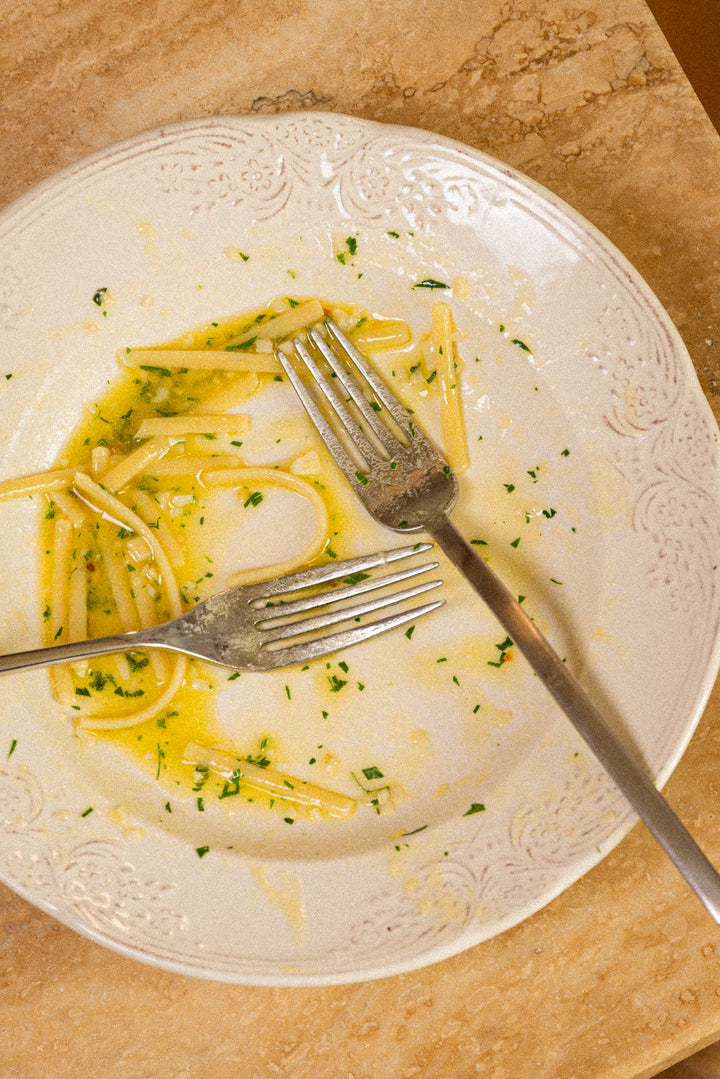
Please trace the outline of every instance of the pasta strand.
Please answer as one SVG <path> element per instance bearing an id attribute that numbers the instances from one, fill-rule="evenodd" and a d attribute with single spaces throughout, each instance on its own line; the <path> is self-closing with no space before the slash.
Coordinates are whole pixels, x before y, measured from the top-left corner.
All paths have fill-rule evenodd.
<path id="1" fill-rule="evenodd" d="M 222 485 L 242 487 L 272 485 L 283 487 L 308 500 L 314 509 L 317 521 L 315 533 L 304 549 L 291 558 L 272 566 L 274 576 L 282 576 L 292 572 L 318 556 L 325 546 L 328 532 L 328 513 L 327 506 L 316 488 L 298 476 L 272 468 L 249 467 L 245 468 L 211 471 L 204 473 L 203 478 L 208 485 Z M 229 583 L 233 586 L 255 583 L 266 578 L 268 566 L 240 571 L 232 576 Z"/>
<path id="2" fill-rule="evenodd" d="M 334 817 L 349 818 L 356 811 L 357 801 L 353 798 L 304 781 L 292 776 L 239 759 L 226 752 L 206 747 L 196 743 L 188 743 L 183 756 L 183 762 L 211 770 L 227 780 L 232 781 L 238 780 L 243 786 L 248 786 L 293 803 L 316 807 Z"/>

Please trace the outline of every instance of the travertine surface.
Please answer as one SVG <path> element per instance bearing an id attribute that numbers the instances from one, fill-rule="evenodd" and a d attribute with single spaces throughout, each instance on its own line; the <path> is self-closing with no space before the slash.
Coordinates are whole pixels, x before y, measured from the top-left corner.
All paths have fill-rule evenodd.
<path id="1" fill-rule="evenodd" d="M 431 129 L 486 150 L 548 186 L 596 224 L 627 254 L 659 296 L 683 334 L 716 415 L 720 410 L 720 142 L 641 0 L 595 0 L 587 6 L 551 0 L 457 0 L 449 9 L 421 0 L 244 0 L 239 5 L 217 0 L 6 0 L 0 6 L 0 204 L 5 204 L 59 167 L 144 129 L 195 116 L 316 108 Z M 545 910 L 502 937 L 430 969 L 378 983 L 317 990 L 244 989 L 199 982 L 140 966 L 88 943 L 0 886 L 0 1074 L 6 1079 L 62 1076 L 221 1077 L 305 1079 L 465 1079 L 641 1079 L 720 1036 L 720 932 L 640 826 L 602 864 Z M 720 864 L 720 688 L 715 689 L 697 734 L 666 791 L 713 859 Z"/>

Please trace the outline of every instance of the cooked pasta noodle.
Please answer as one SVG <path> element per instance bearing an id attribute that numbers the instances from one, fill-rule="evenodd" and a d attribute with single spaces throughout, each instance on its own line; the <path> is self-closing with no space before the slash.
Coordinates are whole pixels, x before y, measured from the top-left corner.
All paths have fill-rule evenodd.
<path id="1" fill-rule="evenodd" d="M 66 490 L 58 490 L 52 493 L 51 503 L 57 508 L 68 518 L 75 529 L 79 529 L 82 525 L 85 519 L 85 515 L 79 502 Z"/>
<path id="2" fill-rule="evenodd" d="M 160 461 L 152 463 L 145 470 L 154 477 L 182 476 L 192 477 L 209 470 L 240 468 L 240 457 L 228 455 L 218 455 L 214 457 L 187 454 L 176 457 L 167 457 Z"/>
<path id="3" fill-rule="evenodd" d="M 89 709 L 80 718 L 77 723 L 78 727 L 82 729 L 99 730 L 115 730 L 132 726 L 137 726 L 165 711 L 172 703 L 179 691 L 185 678 L 188 664 L 187 658 L 181 655 L 173 656 L 173 673 L 160 696 L 147 707 L 125 716 L 108 716 L 101 714 L 95 714 Z"/>
<path id="4" fill-rule="evenodd" d="M 99 445 L 92 449 L 91 454 L 91 466 L 90 471 L 93 478 L 98 479 L 106 472 L 110 464 L 111 458 L 111 451 L 107 446 Z"/>
<path id="5" fill-rule="evenodd" d="M 114 603 L 124 632 L 136 631 L 141 628 L 137 608 L 133 600 L 126 559 L 120 543 L 116 537 L 117 529 L 112 527 L 108 521 L 100 521 L 97 533 L 98 543 L 105 570 L 110 586 Z"/>
<path id="6" fill-rule="evenodd" d="M 156 461 L 163 457 L 177 440 L 177 436 L 167 435 L 161 435 L 151 439 L 125 458 L 103 475 L 103 486 L 113 491 L 117 491 L 124 487 L 139 473 L 145 470 Z"/>
<path id="7" fill-rule="evenodd" d="M 66 489 L 71 485 L 75 469 L 67 468 L 33 474 L 19 478 L 0 482 L 0 500 L 17 498 L 23 496 Z"/>
<path id="8" fill-rule="evenodd" d="M 68 601 L 67 584 L 71 569 L 73 531 L 71 522 L 63 517 L 55 520 L 53 535 L 53 567 L 50 600 L 50 631 L 53 642 L 64 643 L 68 640 Z"/>
<path id="9" fill-rule="evenodd" d="M 99 512 L 107 514 L 130 530 L 136 532 L 146 540 L 151 548 L 166 590 L 172 617 L 179 617 L 182 612 L 182 607 L 176 582 L 164 549 L 154 535 L 150 527 L 145 524 L 139 516 L 82 472 L 77 472 L 74 479 L 74 485 L 78 492 L 86 496 L 90 505 Z"/>
<path id="10" fill-rule="evenodd" d="M 355 344 L 361 351 L 383 349 L 396 349 L 408 345 L 412 336 L 410 326 L 403 320 L 385 320 L 375 327 L 360 331 L 355 337 Z"/>
<path id="11" fill-rule="evenodd" d="M 139 490 L 132 490 L 130 500 L 139 516 L 145 524 L 154 528 L 157 533 L 158 540 L 171 566 L 175 569 L 181 568 L 185 562 L 184 552 L 173 535 L 167 523 L 159 514 L 159 507 L 146 492 Z"/>
<path id="12" fill-rule="evenodd" d="M 317 521 L 314 535 L 305 548 L 293 557 L 273 566 L 274 576 L 282 576 L 293 572 L 300 567 L 310 562 L 320 554 L 327 541 L 328 527 L 328 514 L 326 505 L 321 496 L 313 486 L 298 476 L 271 468 L 242 468 L 210 471 L 204 474 L 204 480 L 209 485 L 219 485 L 243 487 L 273 485 L 283 487 L 301 496 L 310 502 L 315 512 Z M 267 568 L 262 568 L 240 571 L 231 577 L 230 582 L 233 586 L 248 584 L 263 579 L 267 576 Z"/>
<path id="13" fill-rule="evenodd" d="M 409 372 L 405 386 L 412 385 L 418 352 L 407 322 L 368 317 L 352 309 L 330 308 L 316 299 L 301 303 L 279 299 L 262 311 L 217 329 L 207 327 L 166 348 L 126 349 L 120 356 L 120 386 L 92 408 L 64 452 L 58 467 L 0 482 L 0 500 L 40 495 L 46 518 L 45 546 L 50 556 L 45 617 L 47 640 L 59 642 L 135 630 L 178 617 L 212 588 L 246 584 L 291 573 L 317 560 L 338 534 L 333 515 L 342 504 L 321 475 L 323 456 L 315 446 L 293 439 L 294 451 L 276 467 L 246 463 L 247 444 L 253 445 L 251 461 L 259 458 L 245 402 L 284 375 L 273 351 L 330 311 L 361 348 L 384 356 L 384 361 Z M 153 721 L 145 731 L 128 735 L 125 745 L 149 745 L 176 722 L 175 762 L 209 770 L 228 783 L 267 794 L 269 800 L 305 808 L 309 816 L 351 817 L 358 801 L 272 768 L 268 758 L 257 763 L 200 744 L 210 731 L 188 715 L 203 708 L 200 697 L 212 698 L 213 674 L 198 660 L 153 648 L 57 666 L 50 671 L 54 693 L 78 727 L 123 741 L 123 731 Z M 273 486 L 306 500 L 316 517 L 311 537 L 296 554 L 270 564 L 214 578 L 213 549 L 197 550 L 205 512 L 232 512 L 233 500 L 253 508 Z M 458 382 L 460 360 L 453 348 L 454 327 L 447 303 L 432 307 L 431 345 L 439 376 L 433 389 L 425 389 L 441 412 L 442 432 L 449 460 L 459 472 L 468 464 Z M 157 740 L 156 771 L 160 777 L 164 751 Z M 233 536 L 241 529 L 215 529 Z"/>
<path id="14" fill-rule="evenodd" d="M 120 355 L 121 362 L 130 367 L 148 367 L 161 366 L 168 369 L 211 370 L 220 370 L 238 372 L 257 372 L 278 375 L 283 371 L 274 355 L 252 351 L 235 352 L 208 350 L 154 350 L 128 350 Z"/>
<path id="15" fill-rule="evenodd" d="M 77 546 L 72 557 L 72 567 L 70 574 L 67 615 L 68 621 L 68 639 L 73 642 L 85 640 L 88 634 L 87 617 L 87 580 L 85 569 L 84 551 Z"/>
<path id="16" fill-rule="evenodd" d="M 138 429 L 136 437 L 141 438 L 156 436 L 169 436 L 180 439 L 190 434 L 202 434 L 206 435 L 229 434 L 239 435 L 247 433 L 250 426 L 248 417 L 240 414 L 214 415 L 206 414 L 171 417 L 153 417 L 143 420 Z"/>
<path id="17" fill-rule="evenodd" d="M 319 808 L 330 816 L 344 818 L 352 816 L 357 808 L 357 801 L 350 797 L 304 781 L 292 776 L 235 757 L 228 753 L 194 743 L 189 743 L 182 757 L 186 763 L 215 772 L 226 780 L 238 782 L 243 786 L 248 786 L 290 803 Z"/>
<path id="18" fill-rule="evenodd" d="M 319 300 L 311 300 L 255 325 L 238 336 L 230 340 L 226 347 L 231 348 L 246 345 L 260 338 L 277 341 L 299 332 L 308 326 L 321 320 L 325 314 L 323 306 Z"/>

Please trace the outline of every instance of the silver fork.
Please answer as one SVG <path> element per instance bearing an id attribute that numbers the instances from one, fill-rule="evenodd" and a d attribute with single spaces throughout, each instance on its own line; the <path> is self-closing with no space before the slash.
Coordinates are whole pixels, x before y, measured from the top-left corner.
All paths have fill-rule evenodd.
<path id="1" fill-rule="evenodd" d="M 317 326 L 308 332 L 308 347 L 298 337 L 289 356 L 279 350 L 276 354 L 317 429 L 364 506 L 381 524 L 401 533 L 422 529 L 431 535 L 489 607 L 599 761 L 715 919 L 720 924 L 720 876 L 656 788 L 643 766 L 570 673 L 568 668 L 504 584 L 450 522 L 449 515 L 459 492 L 453 471 L 366 360 L 331 320 L 325 321 L 323 334 Z"/>
<path id="2" fill-rule="evenodd" d="M 360 621 L 364 616 L 396 604 L 404 604 L 443 583 L 439 580 L 425 580 L 398 590 L 395 586 L 439 567 L 435 561 L 403 568 L 373 576 L 371 571 L 431 550 L 432 544 L 423 542 L 338 562 L 324 564 L 277 579 L 231 589 L 204 600 L 183 616 L 154 627 L 100 638 L 68 643 L 0 656 L 0 673 L 94 657 L 104 654 L 155 648 L 202 658 L 236 670 L 265 671 L 305 662 L 360 642 L 417 619 L 444 604 L 441 598 L 370 621 Z M 323 636 L 323 630 L 351 621 L 354 625 Z M 329 608 L 306 618 L 305 613 Z"/>

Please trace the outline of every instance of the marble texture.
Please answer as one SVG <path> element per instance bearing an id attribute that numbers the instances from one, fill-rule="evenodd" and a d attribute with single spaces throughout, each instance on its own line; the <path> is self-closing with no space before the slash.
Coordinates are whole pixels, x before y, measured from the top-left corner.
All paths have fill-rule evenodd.
<path id="1" fill-rule="evenodd" d="M 644 275 L 679 327 L 716 415 L 720 413 L 720 141 L 642 0 L 604 0 L 572 7 L 555 0 L 459 0 L 438 20 L 438 5 L 419 0 L 224 2 L 220 0 L 17 0 L 0 12 L 0 206 L 65 164 L 143 129 L 195 116 L 316 108 L 426 128 L 466 142 L 509 162 L 560 195 L 608 235 Z M 315 990 L 245 989 L 195 981 L 141 966 L 82 939 L 0 886 L 0 1062 L 3 1079 L 95 1075 L 151 1078 L 242 1076 L 291 1079 L 466 1079 L 646 1079 L 720 1037 L 720 933 L 640 825 L 601 865 L 540 913 L 501 937 L 425 971 L 375 983 Z M 688 749 L 665 792 L 716 863 L 720 863 L 720 683 Z"/>

